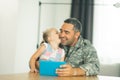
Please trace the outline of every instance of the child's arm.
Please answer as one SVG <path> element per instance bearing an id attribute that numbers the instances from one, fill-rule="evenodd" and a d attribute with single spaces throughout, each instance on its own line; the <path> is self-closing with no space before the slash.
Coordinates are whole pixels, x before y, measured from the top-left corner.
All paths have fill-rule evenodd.
<path id="1" fill-rule="evenodd" d="M 29 62 L 30 66 L 30 70 L 31 68 L 30 72 L 38 72 L 35 66 L 37 64 L 35 64 L 37 59 L 45 49 L 45 45 L 43 43 L 40 47 L 39 49 L 38 47 L 38 49 L 32 56 L 30 60 L 30 64 Z"/>

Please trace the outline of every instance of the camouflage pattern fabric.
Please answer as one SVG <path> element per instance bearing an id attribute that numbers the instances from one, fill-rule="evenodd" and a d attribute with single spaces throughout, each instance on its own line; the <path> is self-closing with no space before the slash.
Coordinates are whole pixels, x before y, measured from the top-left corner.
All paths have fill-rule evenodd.
<path id="1" fill-rule="evenodd" d="M 100 67 L 99 61 L 96 50 L 92 45 L 89 40 L 84 39 L 80 36 L 79 40 L 78 41 L 75 46 L 69 46 L 71 47 L 66 46 L 62 46 L 64 49 L 66 53 L 66 56 L 65 61 L 73 67 L 77 68 L 81 68 L 82 69 L 86 72 L 86 76 L 95 75 L 97 75 L 99 73 Z"/>

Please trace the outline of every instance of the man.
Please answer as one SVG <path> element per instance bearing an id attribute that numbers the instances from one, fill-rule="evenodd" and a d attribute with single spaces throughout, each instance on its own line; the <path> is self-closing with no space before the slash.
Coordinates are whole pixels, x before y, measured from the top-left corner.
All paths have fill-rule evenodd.
<path id="1" fill-rule="evenodd" d="M 93 75 L 97 75 L 99 72 L 99 66 L 100 68 L 99 62 L 95 48 L 91 45 L 90 41 L 87 40 L 82 38 L 81 34 L 80 36 L 82 30 L 82 26 L 80 22 L 75 18 L 68 18 L 70 19 L 66 19 L 60 30 L 60 36 L 59 34 L 61 41 L 61 47 L 63 47 L 66 53 L 65 61 L 68 63 L 64 65 L 61 65 L 61 69 L 57 69 L 56 72 L 58 75 L 59 76 L 78 76 L 87 75 L 85 76 Z"/>

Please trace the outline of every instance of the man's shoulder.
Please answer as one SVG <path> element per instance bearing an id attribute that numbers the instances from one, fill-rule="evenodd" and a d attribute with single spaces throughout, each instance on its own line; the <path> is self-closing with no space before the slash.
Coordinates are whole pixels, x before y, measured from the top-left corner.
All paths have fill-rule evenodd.
<path id="1" fill-rule="evenodd" d="M 85 39 L 83 40 L 83 44 L 87 46 L 88 45 L 92 45 L 90 41 L 91 40 Z"/>
<path id="2" fill-rule="evenodd" d="M 80 37 L 78 41 L 78 43 L 79 45 L 88 46 L 92 45 L 90 41 L 91 40 L 86 39 L 82 37 Z"/>
<path id="3" fill-rule="evenodd" d="M 82 44 L 83 46 L 82 45 L 83 50 L 88 51 L 96 51 L 96 50 L 90 41 L 91 40 L 85 39 L 84 38 Z"/>

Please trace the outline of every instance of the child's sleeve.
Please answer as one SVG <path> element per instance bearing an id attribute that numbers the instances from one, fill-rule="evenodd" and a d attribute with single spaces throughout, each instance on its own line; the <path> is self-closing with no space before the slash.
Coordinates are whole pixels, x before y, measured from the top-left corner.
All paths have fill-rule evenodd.
<path id="1" fill-rule="evenodd" d="M 65 52 L 63 48 L 62 51 L 62 56 L 60 57 L 64 57 L 65 56 Z"/>
<path id="2" fill-rule="evenodd" d="M 48 45 L 47 43 L 43 43 L 43 46 L 44 44 L 46 48 L 45 49 L 49 46 Z"/>

